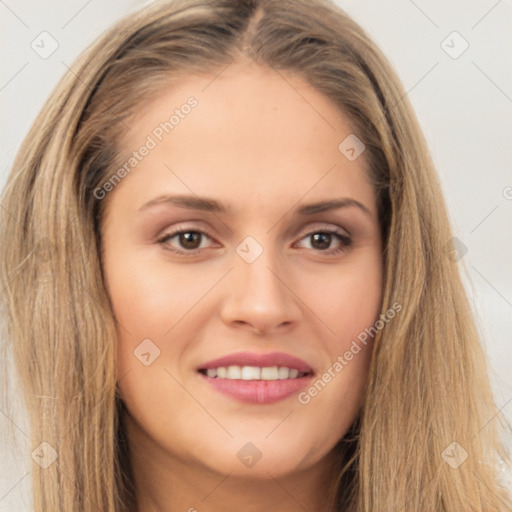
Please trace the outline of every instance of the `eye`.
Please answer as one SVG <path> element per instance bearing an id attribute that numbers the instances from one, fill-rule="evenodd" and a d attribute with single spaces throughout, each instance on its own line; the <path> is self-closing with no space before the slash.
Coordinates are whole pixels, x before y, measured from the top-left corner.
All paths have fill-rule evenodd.
<path id="1" fill-rule="evenodd" d="M 317 230 L 310 233 L 303 237 L 299 243 L 305 243 L 305 248 L 314 250 L 317 252 L 323 252 L 330 255 L 337 254 L 345 250 L 350 246 L 352 242 L 351 238 L 347 234 L 334 230 Z"/>
<path id="2" fill-rule="evenodd" d="M 206 248 L 213 243 L 213 239 L 205 232 L 198 230 L 181 228 L 169 233 L 164 234 L 157 242 L 162 245 L 165 249 L 173 252 L 177 254 L 186 255 L 196 254 Z M 309 233 L 300 240 L 297 245 L 304 248 L 309 249 L 329 255 L 337 254 L 345 250 L 351 245 L 352 241 L 351 237 L 344 232 L 326 229 L 313 231 Z"/>
<path id="3" fill-rule="evenodd" d="M 207 234 L 198 230 L 187 230 L 184 229 L 166 234 L 157 241 L 168 250 L 180 254 L 195 253 L 205 248 L 205 242 L 212 241 L 211 237 Z"/>

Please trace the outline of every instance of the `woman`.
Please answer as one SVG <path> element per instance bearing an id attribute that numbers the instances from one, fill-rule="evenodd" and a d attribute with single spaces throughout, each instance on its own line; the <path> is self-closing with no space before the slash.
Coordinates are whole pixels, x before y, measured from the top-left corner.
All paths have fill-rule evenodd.
<path id="1" fill-rule="evenodd" d="M 4 193 L 2 273 L 6 326 L 30 414 L 33 442 L 43 463 L 34 464 L 35 509 L 60 511 L 244 510 L 473 511 L 508 510 L 509 499 L 497 483 L 496 464 L 501 448 L 495 422 L 484 426 L 495 413 L 479 343 L 455 262 L 446 249 L 451 233 L 435 172 L 407 98 L 389 64 L 359 27 L 338 9 L 323 1 L 215 1 L 163 2 L 124 19 L 83 55 L 57 88 L 25 140 Z"/>

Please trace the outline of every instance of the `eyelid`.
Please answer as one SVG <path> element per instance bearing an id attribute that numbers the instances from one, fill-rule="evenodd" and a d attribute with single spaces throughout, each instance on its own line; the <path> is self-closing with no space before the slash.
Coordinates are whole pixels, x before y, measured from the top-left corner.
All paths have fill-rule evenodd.
<path id="1" fill-rule="evenodd" d="M 293 244 L 293 246 L 299 245 L 304 240 L 316 233 L 326 233 L 336 237 L 341 245 L 341 247 L 322 250 L 317 251 L 313 250 L 312 254 L 322 256 L 326 258 L 338 256 L 346 252 L 353 244 L 353 238 L 349 231 L 336 224 L 318 222 L 310 226 L 298 236 L 296 241 Z"/>
<path id="2" fill-rule="evenodd" d="M 301 235 L 301 240 L 305 236 L 309 235 L 315 232 L 319 232 L 323 231 L 330 232 L 334 232 L 340 235 L 348 238 L 352 238 L 351 233 L 346 229 L 339 226 L 335 224 L 318 222 L 319 223 L 315 223 L 300 231 Z"/>
<path id="3" fill-rule="evenodd" d="M 214 243 L 219 244 L 215 237 L 210 234 L 209 230 L 189 225 L 185 224 L 179 224 L 158 236 L 156 241 L 170 251 L 179 255 L 198 255 L 209 248 L 201 248 L 186 250 L 172 247 L 165 243 L 166 240 L 184 232 L 193 232 L 198 233 L 204 236 Z M 339 236 L 347 245 L 351 245 L 352 241 L 352 235 L 345 229 L 335 224 L 317 222 L 300 231 L 292 244 L 296 244 L 315 233 L 322 232 L 330 233 Z M 330 251 L 318 251 L 326 254 Z"/>
<path id="4" fill-rule="evenodd" d="M 348 237 L 353 237 L 348 230 L 335 224 L 328 223 L 316 222 L 306 228 L 302 228 L 296 236 L 300 236 L 302 238 L 312 233 L 312 232 L 324 230 L 338 233 Z M 171 237 L 181 232 L 190 231 L 201 233 L 213 240 L 216 238 L 210 233 L 208 229 L 200 228 L 196 226 L 192 226 L 185 224 L 179 224 L 168 231 L 165 231 L 161 234 L 157 236 L 157 239 L 161 239 L 167 237 Z"/>
<path id="5" fill-rule="evenodd" d="M 169 246 L 171 245 L 165 243 L 166 240 L 172 238 L 181 233 L 188 232 L 193 232 L 198 233 L 205 237 L 215 244 L 219 244 L 215 238 L 210 234 L 209 230 L 193 226 L 189 226 L 185 224 L 179 224 L 170 229 L 162 233 L 156 237 L 156 243 L 160 244 L 167 250 L 180 255 L 192 255 L 199 254 L 208 248 L 201 248 L 189 250 L 185 250 Z"/>
<path id="6" fill-rule="evenodd" d="M 165 237 L 171 237 L 182 232 L 197 232 L 207 236 L 211 239 L 214 239 L 213 235 L 211 234 L 209 230 L 203 227 L 188 225 L 185 223 L 182 223 L 175 225 L 171 228 L 167 228 L 163 230 L 161 234 L 157 235 L 156 239 L 161 239 Z"/>

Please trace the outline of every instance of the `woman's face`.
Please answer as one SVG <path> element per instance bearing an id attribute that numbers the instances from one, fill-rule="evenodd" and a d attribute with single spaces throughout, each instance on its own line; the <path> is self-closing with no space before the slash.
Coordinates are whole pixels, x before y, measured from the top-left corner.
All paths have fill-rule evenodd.
<path id="1" fill-rule="evenodd" d="M 366 346 L 356 338 L 379 317 L 382 291 L 382 246 L 375 194 L 367 176 L 364 157 L 346 119 L 331 102 L 297 77 L 247 64 L 233 64 L 217 77 L 189 78 L 141 109 L 122 145 L 127 155 L 121 182 L 111 187 L 103 226 L 104 266 L 108 289 L 118 325 L 118 386 L 128 412 L 127 429 L 133 455 L 156 464 L 205 468 L 231 474 L 278 477 L 322 463 L 353 422 L 361 403 L 371 355 L 371 339 Z"/>

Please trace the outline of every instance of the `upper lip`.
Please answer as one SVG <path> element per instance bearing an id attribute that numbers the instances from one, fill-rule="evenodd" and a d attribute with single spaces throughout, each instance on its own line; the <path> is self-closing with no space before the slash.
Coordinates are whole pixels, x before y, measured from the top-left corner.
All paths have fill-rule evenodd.
<path id="1" fill-rule="evenodd" d="M 196 370 L 205 370 L 213 368 L 235 366 L 278 367 L 287 367 L 291 369 L 296 369 L 301 372 L 306 373 L 313 373 L 313 370 L 306 362 L 299 358 L 283 352 L 258 353 L 252 352 L 238 352 L 221 357 L 207 362 L 199 366 Z"/>

